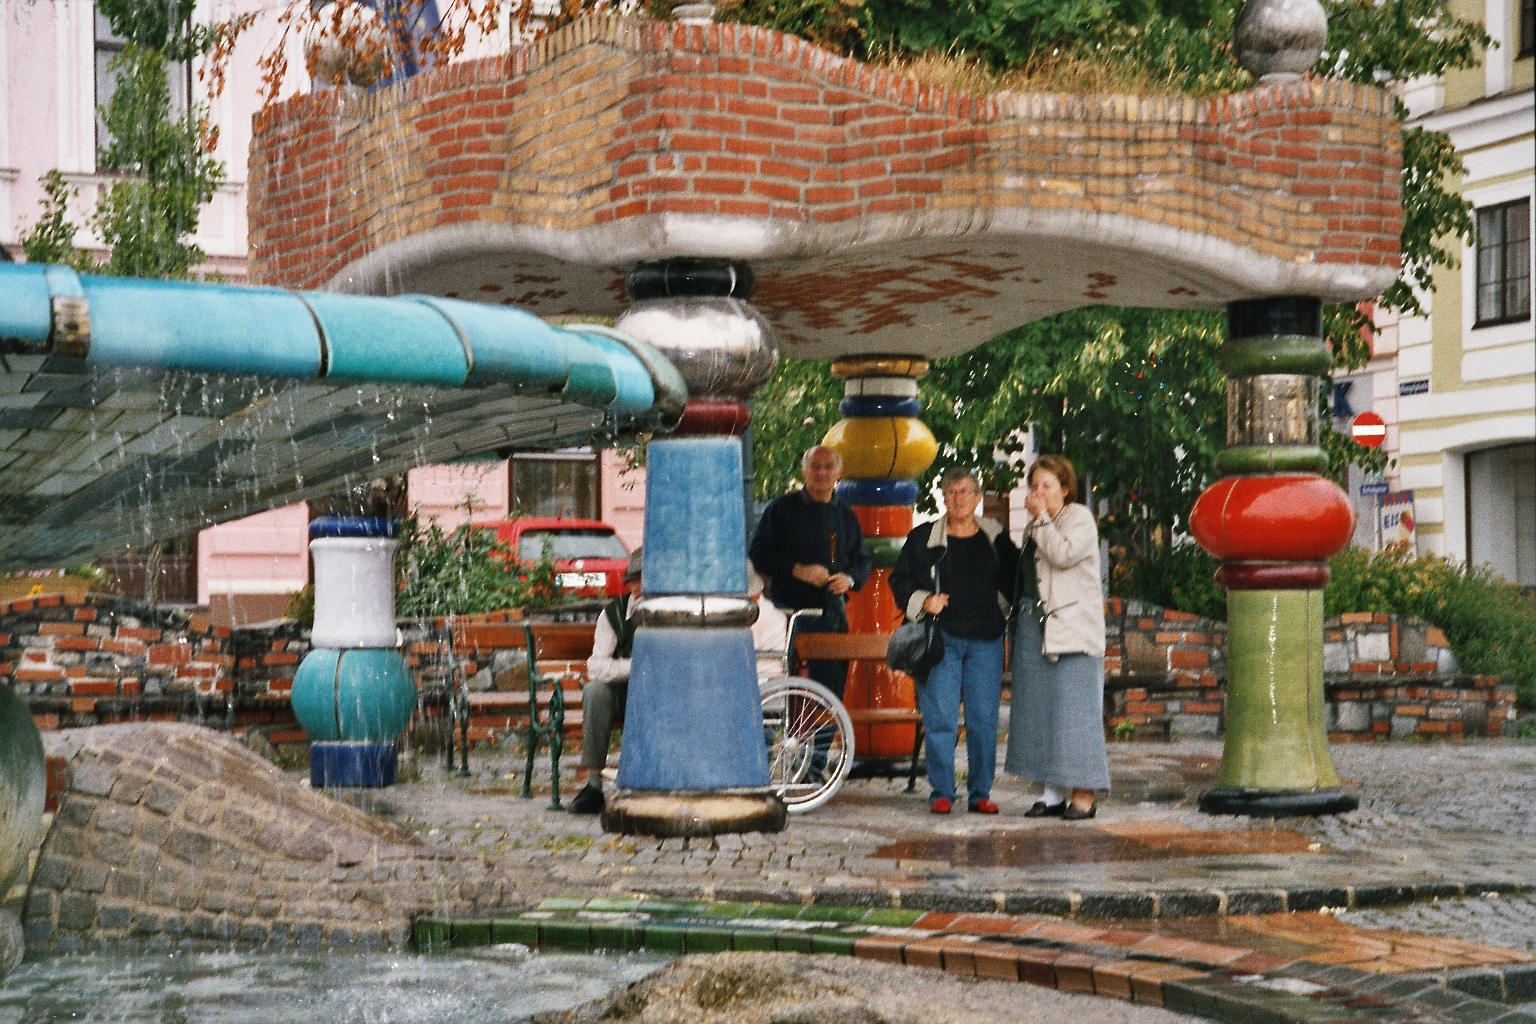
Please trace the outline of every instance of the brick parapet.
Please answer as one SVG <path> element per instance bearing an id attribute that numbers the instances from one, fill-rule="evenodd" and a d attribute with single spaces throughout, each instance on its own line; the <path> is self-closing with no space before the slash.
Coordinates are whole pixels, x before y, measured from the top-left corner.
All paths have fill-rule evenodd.
<path id="1" fill-rule="evenodd" d="M 712 215 L 812 226 L 921 211 L 972 219 L 1012 209 L 1123 218 L 1198 233 L 1286 262 L 1395 268 L 1399 230 L 1400 134 L 1388 97 L 1380 90 L 1332 80 L 1307 80 L 1211 98 L 1021 94 L 970 95 L 833 55 L 793 36 L 735 24 L 694 27 L 595 16 L 507 55 L 451 64 L 366 96 L 333 89 L 275 104 L 257 115 L 251 158 L 251 274 L 264 283 L 316 288 L 370 252 L 424 231 L 477 222 L 567 233 L 658 215 Z"/>

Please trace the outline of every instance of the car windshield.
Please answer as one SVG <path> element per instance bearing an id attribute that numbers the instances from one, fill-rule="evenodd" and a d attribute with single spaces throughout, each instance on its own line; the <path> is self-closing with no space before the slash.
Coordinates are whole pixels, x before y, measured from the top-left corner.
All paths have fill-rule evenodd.
<path id="1" fill-rule="evenodd" d="M 628 559 L 628 553 L 623 544 L 613 532 L 590 530 L 534 531 L 523 533 L 519 539 L 518 558 L 523 561 L 532 562 L 544 557 L 547 548 L 551 557 L 560 560 L 593 559 Z"/>

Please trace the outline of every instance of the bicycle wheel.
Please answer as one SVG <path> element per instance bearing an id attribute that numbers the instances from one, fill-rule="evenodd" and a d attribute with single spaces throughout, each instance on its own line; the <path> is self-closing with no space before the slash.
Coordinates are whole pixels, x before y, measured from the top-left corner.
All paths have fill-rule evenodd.
<path id="1" fill-rule="evenodd" d="M 836 793 L 845 780 L 853 760 L 853 725 L 844 706 L 829 689 L 807 678 L 778 677 L 761 682 L 760 687 L 770 771 L 770 785 L 780 795 L 790 813 L 805 813 L 823 805 Z"/>

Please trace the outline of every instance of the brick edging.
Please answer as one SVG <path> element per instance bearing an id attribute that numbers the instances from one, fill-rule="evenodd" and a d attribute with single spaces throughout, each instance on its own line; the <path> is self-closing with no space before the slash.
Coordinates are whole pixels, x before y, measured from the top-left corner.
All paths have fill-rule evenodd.
<path id="1" fill-rule="evenodd" d="M 1446 978 L 1419 974 L 1375 973 L 1256 951 L 1249 947 L 1002 915 L 727 901 L 672 900 L 638 897 L 548 898 L 534 908 L 468 919 L 422 916 L 413 920 L 412 937 L 417 950 L 431 952 L 504 943 L 573 950 L 645 950 L 680 955 L 725 952 L 780 952 L 841 955 L 878 962 L 928 968 L 980 979 L 1005 980 L 1147 1004 L 1234 1024 L 1273 1020 L 1335 1020 L 1357 1008 L 1370 1006 L 1372 1019 L 1479 1023 L 1522 1019 L 1505 1005 L 1448 985 Z M 1506 998 L 1520 994 L 1501 987 Z"/>
<path id="2" fill-rule="evenodd" d="M 1065 889 L 963 892 L 932 887 L 888 889 L 812 886 L 797 889 L 674 885 L 646 886 L 644 891 L 658 898 L 773 903 L 795 901 L 812 906 L 911 909 L 950 913 L 1041 914 L 1069 919 L 1140 920 L 1314 911 L 1326 908 L 1359 909 L 1388 906 L 1426 899 L 1459 897 L 1491 892 L 1507 895 L 1536 891 L 1536 885 L 1510 882 L 1453 882 L 1440 881 L 1397 885 L 1298 886 L 1283 888 L 1096 890 Z"/>

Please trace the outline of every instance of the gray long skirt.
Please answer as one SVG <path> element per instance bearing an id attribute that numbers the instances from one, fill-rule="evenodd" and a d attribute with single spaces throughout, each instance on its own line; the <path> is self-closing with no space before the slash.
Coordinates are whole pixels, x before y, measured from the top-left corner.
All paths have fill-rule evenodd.
<path id="1" fill-rule="evenodd" d="M 1103 720 L 1104 658 L 1080 653 L 1060 655 L 1054 662 L 1042 655 L 1042 628 L 1032 613 L 1021 612 L 1012 650 L 1012 687 L 1006 773 L 1058 788 L 1108 790 L 1110 785 Z"/>

